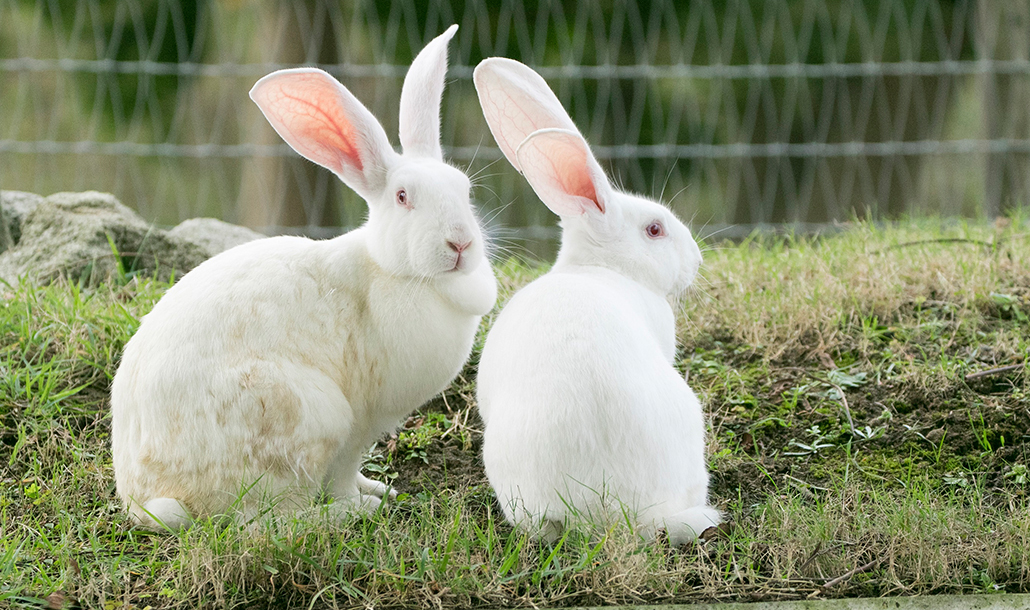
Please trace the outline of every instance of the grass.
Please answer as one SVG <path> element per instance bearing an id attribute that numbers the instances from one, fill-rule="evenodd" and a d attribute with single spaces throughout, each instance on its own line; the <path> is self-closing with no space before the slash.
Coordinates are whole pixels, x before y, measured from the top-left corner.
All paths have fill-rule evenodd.
<path id="1" fill-rule="evenodd" d="M 115 497 L 109 445 L 108 390 L 123 345 L 167 286 L 135 277 L 89 290 L 70 284 L 9 287 L 0 306 L 0 606 L 121 608 L 204 607 L 516 607 L 773 599 L 909 594 L 1030 591 L 1030 402 L 1025 368 L 968 379 L 967 374 L 1028 362 L 1030 334 L 1030 232 L 1019 221 L 992 226 L 912 222 L 882 227 L 859 223 L 826 238 L 756 236 L 741 243 L 709 244 L 702 283 L 682 307 L 680 364 L 711 413 L 709 448 L 713 500 L 733 518 L 733 529 L 693 548 L 641 547 L 626 527 L 616 527 L 600 538 L 572 529 L 554 545 L 537 544 L 505 525 L 479 465 L 481 429 L 473 404 L 475 355 L 452 387 L 370 451 L 367 471 L 402 490 L 400 499 L 371 517 L 336 523 L 316 520 L 242 529 L 203 523 L 184 533 L 157 535 L 129 528 Z M 498 267 L 503 300 L 542 271 L 510 260 Z"/>

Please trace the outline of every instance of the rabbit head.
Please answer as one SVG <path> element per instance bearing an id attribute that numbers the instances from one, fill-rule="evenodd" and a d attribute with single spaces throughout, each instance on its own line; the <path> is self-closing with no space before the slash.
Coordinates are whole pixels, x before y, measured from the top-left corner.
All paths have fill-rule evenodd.
<path id="1" fill-rule="evenodd" d="M 701 262 L 700 251 L 689 230 L 668 208 L 654 201 L 615 189 L 596 160 L 587 143 L 542 77 L 528 67 L 516 61 L 502 58 L 489 58 L 478 65 L 474 73 L 474 81 L 487 122 L 501 150 L 514 167 L 522 173 L 545 205 L 561 218 L 562 242 L 556 265 L 584 265 L 608 268 L 630 278 L 664 296 L 675 299 L 693 282 Z"/>
<path id="2" fill-rule="evenodd" d="M 397 276 L 430 277 L 452 272 L 469 273 L 485 261 L 483 237 L 470 201 L 470 181 L 464 173 L 444 161 L 440 141 L 439 111 L 447 66 L 447 45 L 459 26 L 455 25 L 426 45 L 414 60 L 404 80 L 400 102 L 399 129 L 403 153 L 395 153 L 381 124 L 348 89 L 324 71 L 312 68 L 284 69 L 261 78 L 249 93 L 278 134 L 300 155 L 332 171 L 367 202 L 369 210 L 366 226 L 369 253 L 379 266 Z"/>

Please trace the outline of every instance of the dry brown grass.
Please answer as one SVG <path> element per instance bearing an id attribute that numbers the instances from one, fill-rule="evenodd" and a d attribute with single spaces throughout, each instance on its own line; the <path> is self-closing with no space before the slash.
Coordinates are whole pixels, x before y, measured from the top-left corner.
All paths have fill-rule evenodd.
<path id="1" fill-rule="evenodd" d="M 1019 223 L 984 226 L 951 223 L 947 226 L 905 225 L 880 228 L 862 222 L 828 238 L 774 238 L 757 236 L 740 244 L 722 243 L 707 253 L 697 298 L 684 303 L 681 339 L 688 344 L 716 334 L 755 348 L 771 360 L 790 355 L 827 353 L 850 347 L 855 328 L 874 317 L 882 324 L 894 323 L 918 306 L 944 304 L 974 324 L 982 309 L 990 306 L 990 294 L 1003 291 L 1018 297 L 1030 297 L 1030 227 Z"/>

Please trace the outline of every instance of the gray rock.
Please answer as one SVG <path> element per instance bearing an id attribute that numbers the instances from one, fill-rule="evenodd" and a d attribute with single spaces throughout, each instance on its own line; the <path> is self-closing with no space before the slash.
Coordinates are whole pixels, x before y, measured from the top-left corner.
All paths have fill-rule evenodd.
<path id="1" fill-rule="evenodd" d="M 24 218 L 42 202 L 44 198 L 36 194 L 18 191 L 0 191 L 0 254 L 17 244 L 21 237 L 21 226 Z"/>
<path id="2" fill-rule="evenodd" d="M 3 193 L 3 201 L 6 221 L 9 199 L 12 218 L 19 214 L 18 209 L 25 212 L 18 224 L 18 239 L 12 239 L 12 247 L 0 255 L 0 278 L 14 285 L 22 277 L 45 283 L 63 275 L 70 280 L 94 284 L 116 277 L 124 278 L 134 275 L 154 276 L 164 280 L 181 276 L 210 256 L 206 250 L 192 242 L 169 236 L 167 232 L 155 229 L 110 194 L 95 192 L 58 193 L 39 201 L 19 194 Z"/>
<path id="3" fill-rule="evenodd" d="M 169 231 L 168 236 L 190 242 L 199 246 L 211 256 L 241 244 L 261 238 L 267 237 L 251 229 L 212 218 L 192 218 L 184 221 Z"/>

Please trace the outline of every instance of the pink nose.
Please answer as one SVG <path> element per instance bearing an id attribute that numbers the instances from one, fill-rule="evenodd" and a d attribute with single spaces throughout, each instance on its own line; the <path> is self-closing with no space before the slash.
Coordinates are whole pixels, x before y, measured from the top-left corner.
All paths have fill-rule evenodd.
<path id="1" fill-rule="evenodd" d="M 461 253 L 471 245 L 472 241 L 467 241 L 463 243 L 458 243 L 448 240 L 447 243 L 450 248 L 457 253 Z"/>

